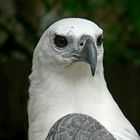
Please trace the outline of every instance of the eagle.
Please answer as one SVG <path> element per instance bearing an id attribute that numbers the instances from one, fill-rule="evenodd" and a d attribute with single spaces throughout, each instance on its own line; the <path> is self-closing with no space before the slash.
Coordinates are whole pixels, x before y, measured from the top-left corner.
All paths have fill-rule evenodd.
<path id="1" fill-rule="evenodd" d="M 140 137 L 134 128 L 124 115 L 108 90 L 104 76 L 103 59 L 104 48 L 103 47 L 103 30 L 93 22 L 86 19 L 78 18 L 65 18 L 53 23 L 42 35 L 34 51 L 33 57 L 32 72 L 30 76 L 29 98 L 28 105 L 29 131 L 29 140 L 140 140 Z"/>

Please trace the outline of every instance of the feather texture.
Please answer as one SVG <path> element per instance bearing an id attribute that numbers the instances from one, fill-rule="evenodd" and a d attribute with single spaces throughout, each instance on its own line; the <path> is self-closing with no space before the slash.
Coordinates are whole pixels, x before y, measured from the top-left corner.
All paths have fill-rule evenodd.
<path id="1" fill-rule="evenodd" d="M 68 114 L 75 113 L 80 113 L 88 115 L 97 120 L 101 124 L 118 140 L 139 140 L 139 136 L 133 127 L 130 123 L 125 117 L 112 97 L 110 93 L 107 88 L 103 72 L 103 45 L 99 46 L 96 45 L 97 51 L 97 64 L 95 73 L 94 78 L 91 74 L 90 67 L 88 64 L 81 62 L 72 62 L 72 60 L 68 58 L 63 58 L 64 54 L 70 54 L 71 50 L 76 48 L 79 41 L 82 35 L 90 35 L 95 42 L 98 35 L 102 34 L 102 30 L 97 25 L 90 21 L 84 19 L 74 18 L 69 18 L 57 22 L 50 26 L 48 30 L 44 33 L 39 42 L 34 52 L 32 72 L 30 76 L 31 84 L 29 90 L 30 95 L 28 107 L 29 123 L 29 140 L 45 140 L 45 139 L 54 123 L 64 116 Z M 53 41 L 53 36 L 56 34 L 60 34 L 67 37 L 69 40 L 69 46 L 62 50 L 56 48 Z"/>

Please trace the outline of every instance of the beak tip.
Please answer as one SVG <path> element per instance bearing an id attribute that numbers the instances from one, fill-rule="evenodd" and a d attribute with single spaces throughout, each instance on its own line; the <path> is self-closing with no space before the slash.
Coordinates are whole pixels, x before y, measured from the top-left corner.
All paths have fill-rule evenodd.
<path id="1" fill-rule="evenodd" d="M 92 71 L 92 76 L 94 77 L 95 72 L 94 74 Z"/>
<path id="2" fill-rule="evenodd" d="M 92 67 L 91 70 L 92 76 L 96 75 L 95 74 L 95 68 L 93 69 Z"/>

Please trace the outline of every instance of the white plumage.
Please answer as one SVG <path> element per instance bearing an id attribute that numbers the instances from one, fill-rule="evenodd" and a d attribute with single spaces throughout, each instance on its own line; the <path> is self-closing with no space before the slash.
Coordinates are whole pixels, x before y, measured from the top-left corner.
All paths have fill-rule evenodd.
<path id="1" fill-rule="evenodd" d="M 94 23 L 90 21 L 84 19 L 74 18 L 67 18 L 59 21 L 50 26 L 45 32 L 42 36 L 34 52 L 32 72 L 30 76 L 31 83 L 29 91 L 30 93 L 28 110 L 29 118 L 29 140 L 45 140 L 49 130 L 56 121 L 62 117 L 68 114 L 73 113 L 81 113 L 86 114 L 92 117 L 101 123 L 107 130 L 111 132 L 114 137 L 118 140 L 139 140 L 139 136 L 133 127 L 129 122 L 124 116 L 116 103 L 109 92 L 106 85 L 103 72 L 103 44 L 97 46 L 97 38 L 101 35 L 103 31 Z M 82 46 L 79 42 L 84 35 L 91 37 L 94 42 L 97 52 L 97 63 L 94 77 L 91 73 L 90 65 L 82 61 L 78 62 L 74 62 L 72 58 L 68 57 L 73 50 L 78 50 Z M 56 35 L 60 35 L 67 38 L 68 42 L 67 46 L 64 48 L 58 48 L 55 44 L 54 39 Z"/>

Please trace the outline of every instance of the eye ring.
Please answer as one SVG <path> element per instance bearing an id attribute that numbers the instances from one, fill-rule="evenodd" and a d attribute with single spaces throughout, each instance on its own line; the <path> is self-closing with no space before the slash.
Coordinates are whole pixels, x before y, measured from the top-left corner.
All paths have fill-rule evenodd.
<path id="1" fill-rule="evenodd" d="M 54 39 L 54 42 L 57 47 L 62 48 L 66 47 L 68 45 L 68 41 L 66 37 L 60 35 L 56 35 Z"/>
<path id="2" fill-rule="evenodd" d="M 103 34 L 102 34 L 97 37 L 97 41 L 96 42 L 99 47 L 103 42 Z"/>

